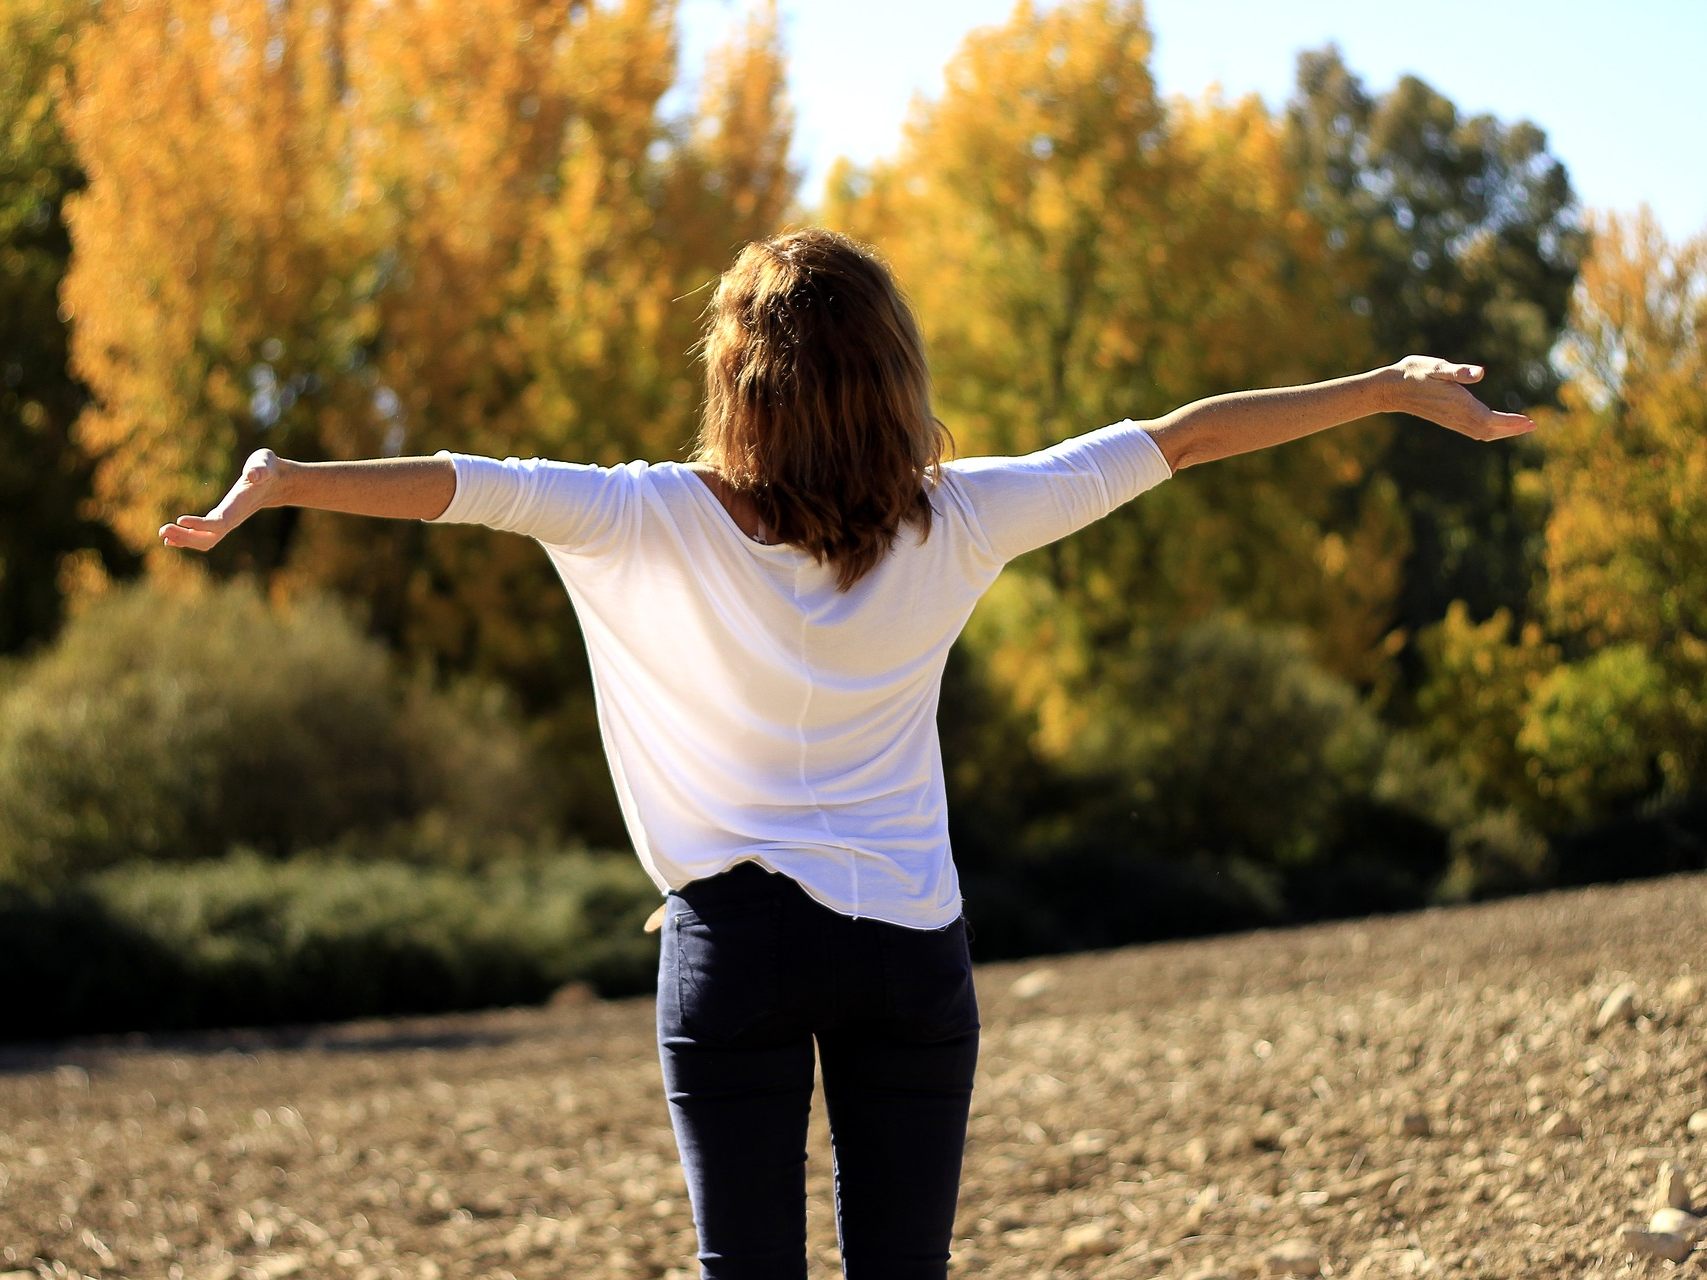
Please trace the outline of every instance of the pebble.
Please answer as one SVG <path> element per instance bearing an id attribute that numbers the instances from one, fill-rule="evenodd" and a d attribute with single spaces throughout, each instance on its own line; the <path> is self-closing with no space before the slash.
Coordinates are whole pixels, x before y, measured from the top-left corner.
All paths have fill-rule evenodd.
<path id="1" fill-rule="evenodd" d="M 1686 1210 L 1691 1208 L 1688 1182 L 1681 1170 L 1675 1164 L 1668 1162 L 1660 1167 L 1656 1191 L 1656 1198 L 1659 1206 Z"/>
<path id="2" fill-rule="evenodd" d="M 1366 1257 L 1353 1267 L 1349 1274 L 1350 1280 L 1396 1280 L 1401 1277 L 1433 1277 L 1440 1274 L 1439 1269 L 1421 1248 L 1389 1249 L 1374 1253 Z"/>
<path id="3" fill-rule="evenodd" d="M 1647 1230 L 1657 1233 L 1687 1236 L 1693 1241 L 1700 1240 L 1707 1221 L 1681 1208 L 1669 1207 L 1657 1210 L 1651 1215 Z"/>
<path id="4" fill-rule="evenodd" d="M 1103 1256 L 1115 1251 L 1118 1246 L 1117 1238 L 1112 1230 L 1100 1223 L 1092 1222 L 1079 1224 L 1067 1229 L 1062 1238 L 1062 1253 L 1069 1257 Z"/>
<path id="5" fill-rule="evenodd" d="M 1398 1132 L 1400 1136 L 1411 1137 L 1425 1137 L 1430 1135 L 1432 1131 L 1431 1121 L 1425 1113 L 1419 1112 L 1409 1112 L 1402 1116 L 1398 1126 Z"/>
<path id="6" fill-rule="evenodd" d="M 1696 1112 L 1690 1116 L 1687 1125 L 1687 1131 L 1692 1135 L 1700 1136 L 1707 1135 L 1707 1108 Z"/>
<path id="7" fill-rule="evenodd" d="M 1615 1022 L 1629 1023 L 1635 1019 L 1637 990 L 1634 983 L 1626 982 L 1614 989 L 1603 1002 L 1596 1018 L 1595 1027 L 1597 1031 L 1603 1030 Z"/>
<path id="8" fill-rule="evenodd" d="M 1649 1256 L 1659 1257 L 1674 1262 L 1683 1262 L 1693 1250 L 1695 1242 L 1687 1237 L 1670 1233 L 1660 1233 L 1627 1226 L 1619 1231 L 1619 1244 L 1625 1249 Z"/>
<path id="9" fill-rule="evenodd" d="M 1583 1130 L 1581 1123 L 1575 1116 L 1567 1112 L 1561 1111 L 1550 1114 L 1541 1128 L 1542 1136 L 1568 1138 L 1582 1136 Z"/>
<path id="10" fill-rule="evenodd" d="M 1700 1001 L 1701 989 L 1700 984 L 1693 976 L 1685 974 L 1674 979 L 1666 988 L 1664 994 L 1666 1001 L 1670 1004 L 1687 1007 L 1692 1006 Z"/>
<path id="11" fill-rule="evenodd" d="M 1011 992 L 1015 998 L 1023 1000 L 1035 999 L 1053 988 L 1057 981 L 1057 974 L 1053 969 L 1041 968 L 1026 973 L 1013 982 Z"/>
<path id="12" fill-rule="evenodd" d="M 1322 1259 L 1320 1249 L 1311 1241 L 1303 1239 L 1294 1239 L 1281 1242 L 1272 1248 L 1264 1255 L 1262 1263 L 1262 1274 L 1272 1276 L 1317 1276 L 1321 1274 Z"/>

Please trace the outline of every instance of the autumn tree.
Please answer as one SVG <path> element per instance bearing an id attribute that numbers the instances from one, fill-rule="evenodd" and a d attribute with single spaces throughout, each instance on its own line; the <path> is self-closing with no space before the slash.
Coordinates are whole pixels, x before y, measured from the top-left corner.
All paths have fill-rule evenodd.
<path id="1" fill-rule="evenodd" d="M 75 322 L 74 362 L 98 396 L 77 434 L 99 461 L 95 484 L 104 508 L 130 546 L 153 547 L 156 526 L 179 511 L 204 509 L 229 483 L 236 462 L 262 443 L 299 460 L 458 451 L 599 461 L 676 455 L 691 435 L 699 381 L 688 355 L 700 302 L 690 295 L 725 266 L 738 242 L 776 229 L 794 192 L 774 9 L 762 9 L 708 68 L 701 107 L 678 121 L 660 106 L 677 75 L 674 6 L 665 0 L 389 4 L 366 0 L 324 6 L 141 0 L 110 11 L 79 43 L 64 115 L 91 182 L 68 211 L 77 253 L 65 295 Z M 259 572 L 278 594 L 331 586 L 408 659 L 503 677 L 532 712 L 555 711 L 578 746 L 591 748 L 594 732 L 580 645 L 549 564 L 527 540 L 282 509 L 257 516 L 252 533 L 200 563 L 154 549 L 150 567 L 163 574 Z M 586 786 L 604 796 L 609 785 L 596 759 L 587 761 Z"/>
<path id="2" fill-rule="evenodd" d="M 917 306 L 929 344 L 939 406 L 964 453 L 1027 451 L 1113 420 L 1156 416 L 1196 397 L 1252 385 L 1285 385 L 1358 368 L 1371 357 L 1362 322 L 1338 306 L 1324 230 L 1300 209 L 1277 126 L 1258 101 L 1163 104 L 1149 72 L 1151 37 L 1139 3 L 1083 0 L 1042 9 L 1021 3 L 1006 24 L 971 34 L 947 69 L 945 93 L 915 110 L 898 155 L 863 172 L 844 165 L 832 174 L 825 217 L 882 247 Z M 1306 622 L 1323 659 L 1358 679 L 1374 678 L 1403 536 L 1392 496 L 1370 481 L 1362 505 L 1342 501 L 1382 428 L 1367 425 L 1209 467 L 1025 562 L 999 586 L 982 619 L 994 664 L 1016 681 L 1016 694 L 1045 708 L 1044 733 L 1059 747 L 1094 713 L 1084 691 L 1099 687 L 1100 655 L 1119 649 L 1136 625 L 1185 622 L 1235 602 L 1257 621 Z"/>
<path id="3" fill-rule="evenodd" d="M 1546 530 L 1545 610 L 1551 627 L 1570 642 L 1570 661 L 1551 674 L 1532 703 L 1520 743 L 1536 758 L 1542 790 L 1579 819 L 1636 796 L 1677 794 L 1707 788 L 1707 233 L 1672 245 L 1646 207 L 1633 216 L 1601 215 L 1593 221 L 1593 247 L 1575 295 L 1563 360 L 1568 373 L 1560 411 L 1540 424 L 1546 453 L 1542 477 L 1552 512 Z"/>
<path id="4" fill-rule="evenodd" d="M 1299 56 L 1296 91 L 1286 110 L 1284 150 L 1304 208 L 1329 228 L 1338 305 L 1363 316 L 1384 359 L 1421 351 L 1485 364 L 1489 372 L 1477 394 L 1500 410 L 1550 404 L 1559 385 L 1547 357 L 1561 331 L 1583 246 L 1575 198 L 1564 165 L 1549 151 L 1546 136 L 1535 124 L 1461 113 L 1449 98 L 1409 75 L 1384 95 L 1371 93 L 1331 46 Z M 1479 619 L 1505 607 L 1520 622 L 1529 617 L 1530 589 L 1539 576 L 1544 511 L 1525 501 L 1520 476 L 1539 465 L 1540 444 L 1517 440 L 1489 450 L 1468 439 L 1408 424 L 1388 437 L 1368 476 L 1389 477 L 1403 496 L 1411 538 L 1396 602 L 1398 623 L 1409 635 L 1443 616 L 1450 601 L 1462 598 Z"/>
<path id="5" fill-rule="evenodd" d="M 55 115 L 54 93 L 77 31 L 95 6 L 31 0 L 5 0 L 0 6 L 0 118 L 7 127 L 0 134 L 0 653 L 16 652 L 52 637 L 60 622 L 65 585 L 91 572 L 127 575 L 135 566 L 109 530 L 86 510 L 92 465 L 71 440 L 71 428 L 87 399 L 86 389 L 68 370 L 69 327 L 60 315 L 59 289 L 70 260 L 70 244 L 62 214 L 65 198 L 84 187 L 84 173 Z"/>

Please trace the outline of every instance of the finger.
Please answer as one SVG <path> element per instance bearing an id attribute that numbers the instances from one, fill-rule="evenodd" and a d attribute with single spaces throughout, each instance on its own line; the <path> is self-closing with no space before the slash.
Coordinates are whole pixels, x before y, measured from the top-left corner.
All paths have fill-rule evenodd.
<path id="1" fill-rule="evenodd" d="M 1485 410 L 1465 433 L 1483 441 L 1502 440 L 1534 431 L 1535 423 L 1524 415 Z"/>
<path id="2" fill-rule="evenodd" d="M 176 548 L 203 551 L 208 550 L 220 540 L 218 535 L 207 531 L 188 528 L 183 525 L 180 520 L 161 527 L 159 534 L 165 544 Z"/>
<path id="3" fill-rule="evenodd" d="M 1532 431 L 1536 428 L 1536 423 L 1526 415 L 1517 413 L 1495 412 L 1493 416 L 1500 428 L 1507 434 L 1523 434 Z"/>

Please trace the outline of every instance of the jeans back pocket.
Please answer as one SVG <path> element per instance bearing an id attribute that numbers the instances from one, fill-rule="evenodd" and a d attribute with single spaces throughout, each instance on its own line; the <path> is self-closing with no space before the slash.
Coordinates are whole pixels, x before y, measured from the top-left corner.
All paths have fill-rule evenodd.
<path id="1" fill-rule="evenodd" d="M 722 903 L 696 910 L 677 902 L 668 917 L 666 946 L 672 947 L 680 1022 L 693 1038 L 727 1045 L 754 1031 L 777 1013 L 779 993 L 778 905 L 773 897 L 761 900 Z"/>

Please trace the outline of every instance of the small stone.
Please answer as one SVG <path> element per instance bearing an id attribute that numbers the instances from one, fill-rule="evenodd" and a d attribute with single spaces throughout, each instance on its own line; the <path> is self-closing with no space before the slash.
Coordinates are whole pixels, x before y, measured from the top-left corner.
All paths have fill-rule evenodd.
<path id="1" fill-rule="evenodd" d="M 1100 1223 L 1090 1222 L 1076 1225 L 1067 1229 L 1061 1238 L 1062 1253 L 1069 1257 L 1104 1256 L 1115 1251 L 1118 1245 L 1114 1232 Z"/>
<path id="2" fill-rule="evenodd" d="M 1698 1136 L 1707 1135 L 1707 1108 L 1691 1114 L 1687 1123 L 1687 1131 L 1692 1135 Z"/>
<path id="3" fill-rule="evenodd" d="M 1595 1028 L 1599 1032 L 1616 1022 L 1630 1023 L 1635 1020 L 1637 990 L 1634 983 L 1626 982 L 1614 989 L 1603 1002 L 1596 1017 Z"/>
<path id="4" fill-rule="evenodd" d="M 1272 1276 L 1317 1276 L 1321 1274 L 1322 1259 L 1320 1249 L 1311 1241 L 1304 1239 L 1292 1239 L 1277 1244 L 1264 1255 L 1262 1265 L 1262 1274 Z"/>
<path id="5" fill-rule="evenodd" d="M 1674 979 L 1665 989 L 1664 997 L 1667 1004 L 1681 1008 L 1688 1008 L 1698 1003 L 1701 996 L 1701 985 L 1694 976 L 1685 974 Z"/>
<path id="6" fill-rule="evenodd" d="M 1432 1133 L 1432 1125 L 1428 1116 L 1421 1112 L 1408 1112 L 1402 1116 L 1397 1127 L 1400 1136 L 1411 1137 L 1426 1137 Z"/>
<path id="7" fill-rule="evenodd" d="M 1015 980 L 1010 989 L 1014 997 L 1021 1000 L 1033 1000 L 1056 986 L 1057 974 L 1053 969 L 1041 968 L 1028 972 Z"/>
<path id="8" fill-rule="evenodd" d="M 1662 1208 L 1680 1208 L 1687 1211 L 1690 1206 L 1690 1179 L 1686 1178 L 1679 1167 L 1667 1160 L 1659 1168 L 1659 1180 L 1654 1188 L 1654 1203 Z"/>
<path id="9" fill-rule="evenodd" d="M 1079 1131 L 1073 1135 L 1068 1144 L 1068 1149 L 1075 1155 L 1093 1156 L 1106 1152 L 1110 1145 L 1110 1139 L 1107 1133 L 1102 1131 Z"/>
<path id="10" fill-rule="evenodd" d="M 1421 1248 L 1386 1249 L 1363 1258 L 1349 1273 L 1350 1280 L 1395 1280 L 1399 1278 L 1432 1277 L 1439 1275 L 1439 1269 Z"/>
<path id="11" fill-rule="evenodd" d="M 1650 1217 L 1648 1228 L 1651 1232 L 1686 1236 L 1693 1241 L 1698 1241 L 1707 1227 L 1707 1220 L 1680 1208 L 1670 1207 L 1657 1210 Z"/>
<path id="12" fill-rule="evenodd" d="M 1690 1209 L 1690 1194 L 1687 1180 L 1680 1169 L 1673 1163 L 1667 1162 L 1660 1167 L 1656 1191 L 1656 1198 L 1659 1206 L 1686 1210 Z"/>
<path id="13" fill-rule="evenodd" d="M 1177 1159 L 1191 1170 L 1201 1170 L 1208 1164 L 1211 1154 L 1207 1140 L 1200 1135 L 1187 1141 L 1178 1151 Z"/>
<path id="14" fill-rule="evenodd" d="M 1583 1131 L 1581 1122 L 1569 1112 L 1559 1111 L 1551 1114 L 1543 1124 L 1541 1130 L 1543 1136 L 1566 1138 L 1582 1136 Z"/>
<path id="15" fill-rule="evenodd" d="M 1673 1262 L 1683 1262 L 1694 1249 L 1694 1242 L 1686 1237 L 1669 1233 L 1657 1233 L 1634 1227 L 1626 1226 L 1619 1231 L 1619 1243 L 1623 1248 L 1643 1255 L 1663 1258 Z"/>
<path id="16" fill-rule="evenodd" d="M 1003 1244 L 1014 1250 L 1022 1252 L 1035 1252 L 1046 1247 L 1050 1233 L 1044 1227 L 1026 1227 L 1004 1232 L 1001 1238 Z"/>

